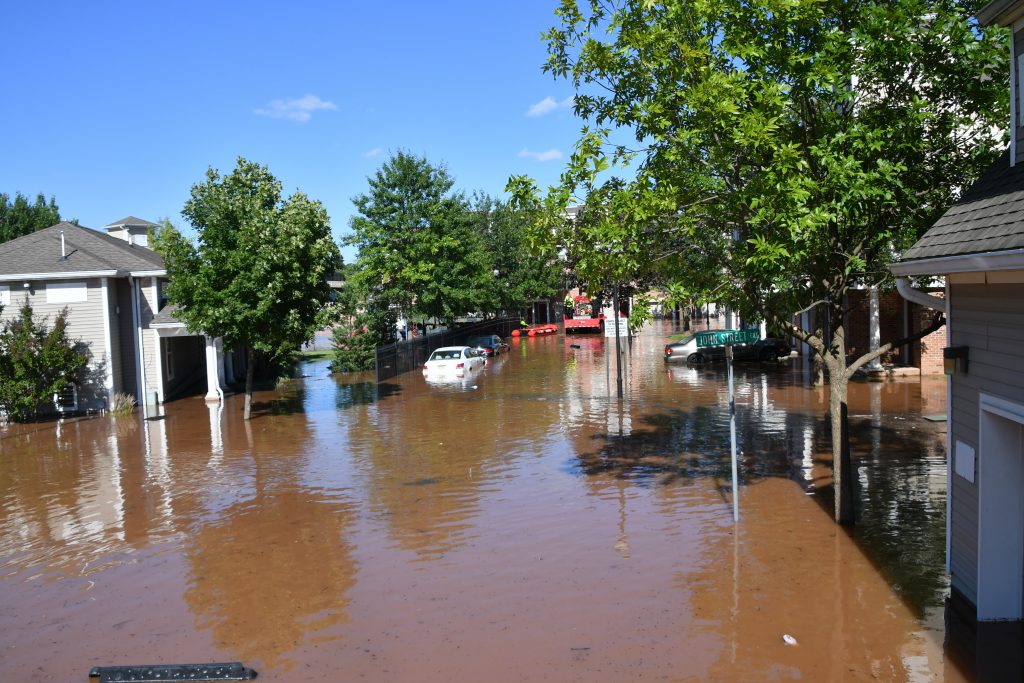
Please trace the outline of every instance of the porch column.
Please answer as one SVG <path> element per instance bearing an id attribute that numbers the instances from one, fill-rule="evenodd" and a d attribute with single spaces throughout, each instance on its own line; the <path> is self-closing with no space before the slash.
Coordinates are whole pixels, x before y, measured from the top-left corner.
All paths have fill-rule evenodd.
<path id="1" fill-rule="evenodd" d="M 875 351 L 880 347 L 879 300 L 877 287 L 871 287 L 869 290 L 869 351 Z M 868 364 L 868 370 L 882 370 L 882 365 L 880 359 L 876 358 Z"/>
<path id="2" fill-rule="evenodd" d="M 211 402 L 220 400 L 219 368 L 220 352 L 217 344 L 218 340 L 208 336 L 204 338 L 205 340 L 205 353 L 208 391 L 205 396 L 206 401 Z"/>

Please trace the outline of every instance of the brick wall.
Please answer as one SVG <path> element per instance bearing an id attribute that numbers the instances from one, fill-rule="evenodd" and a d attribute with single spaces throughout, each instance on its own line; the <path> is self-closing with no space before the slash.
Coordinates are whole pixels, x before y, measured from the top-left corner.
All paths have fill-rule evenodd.
<path id="1" fill-rule="evenodd" d="M 907 334 L 913 334 L 929 323 L 934 315 L 934 311 L 906 301 L 895 291 L 879 293 L 879 325 L 882 344 L 900 339 Z M 946 338 L 945 327 L 921 340 L 910 344 L 909 348 L 897 347 L 881 358 L 883 363 L 919 368 L 924 375 L 943 374 L 942 353 Z M 853 359 L 869 350 L 869 292 L 865 290 L 853 290 L 848 294 L 847 339 L 849 359 Z M 942 296 L 943 290 L 929 290 L 930 294 Z M 906 328 L 903 323 L 905 313 L 908 318 Z"/>
<path id="2" fill-rule="evenodd" d="M 943 327 L 914 344 L 914 366 L 920 368 L 923 375 L 938 375 L 943 374 L 943 349 L 946 345 L 947 328 Z M 910 304 L 911 318 L 911 332 L 917 332 L 930 324 L 936 313 L 933 309 L 929 309 L 915 304 Z M 927 290 L 929 294 L 940 298 L 944 297 L 944 290 Z"/>

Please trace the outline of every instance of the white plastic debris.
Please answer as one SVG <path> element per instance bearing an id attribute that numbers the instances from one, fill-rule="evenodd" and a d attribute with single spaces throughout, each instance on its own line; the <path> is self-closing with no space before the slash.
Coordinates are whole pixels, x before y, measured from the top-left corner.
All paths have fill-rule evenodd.
<path id="1" fill-rule="evenodd" d="M 788 645 L 797 645 L 798 643 L 797 639 L 793 636 L 788 634 L 784 634 L 782 638 L 784 642 Z"/>

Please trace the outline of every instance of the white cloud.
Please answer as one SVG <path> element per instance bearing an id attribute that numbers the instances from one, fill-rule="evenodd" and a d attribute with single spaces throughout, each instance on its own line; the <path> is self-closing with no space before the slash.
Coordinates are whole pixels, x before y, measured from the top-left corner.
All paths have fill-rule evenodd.
<path id="1" fill-rule="evenodd" d="M 525 148 L 519 152 L 518 157 L 531 158 L 541 162 L 556 160 L 560 159 L 564 156 L 561 151 L 557 149 L 552 149 L 540 152 L 536 151 L 531 151 Z"/>
<path id="2" fill-rule="evenodd" d="M 534 117 L 542 116 L 558 109 L 568 108 L 572 106 L 573 102 L 573 97 L 571 96 L 559 101 L 550 96 L 530 106 L 526 114 L 527 116 Z"/>
<path id="3" fill-rule="evenodd" d="M 378 157 L 384 154 L 384 150 L 380 147 L 376 147 L 362 154 L 363 158 L 373 158 Z"/>
<path id="4" fill-rule="evenodd" d="M 289 100 L 273 100 L 265 107 L 254 110 L 255 114 L 271 118 L 284 119 L 299 123 L 305 123 L 309 121 L 314 111 L 321 110 L 336 110 L 337 106 L 332 102 L 323 100 L 315 95 L 308 94 L 300 98 Z"/>

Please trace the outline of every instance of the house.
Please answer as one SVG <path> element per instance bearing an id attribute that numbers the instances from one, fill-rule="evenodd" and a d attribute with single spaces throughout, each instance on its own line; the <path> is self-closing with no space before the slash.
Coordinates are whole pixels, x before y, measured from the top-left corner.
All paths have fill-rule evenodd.
<path id="1" fill-rule="evenodd" d="M 37 315 L 52 318 L 63 308 L 68 308 L 68 336 L 83 341 L 90 356 L 86 381 L 62 396 L 57 409 L 100 410 L 110 406 L 115 392 L 132 394 L 139 404 L 159 403 L 204 381 L 208 400 L 218 400 L 225 383 L 233 381 L 233 363 L 226 361 L 219 341 L 188 332 L 161 296 L 167 275 L 161 256 L 148 247 L 148 234 L 155 224 L 130 216 L 107 226 L 103 232 L 64 222 L 0 245 L 0 320 L 16 317 L 21 304 L 27 298 Z"/>
<path id="2" fill-rule="evenodd" d="M 899 278 L 900 291 L 911 297 L 906 278 L 943 276 L 946 280 L 945 301 L 934 305 L 947 311 L 947 343 L 944 354 L 948 385 L 948 437 L 947 564 L 953 591 L 975 608 L 977 621 L 1024 620 L 1024 98 L 1024 0 L 996 0 L 977 13 L 982 26 L 997 24 L 1012 28 L 1011 95 L 1011 139 L 1009 151 L 980 178 L 890 270 Z"/>

